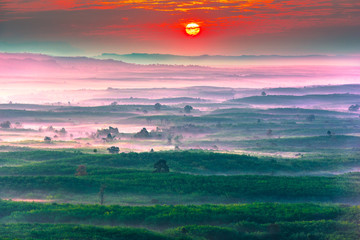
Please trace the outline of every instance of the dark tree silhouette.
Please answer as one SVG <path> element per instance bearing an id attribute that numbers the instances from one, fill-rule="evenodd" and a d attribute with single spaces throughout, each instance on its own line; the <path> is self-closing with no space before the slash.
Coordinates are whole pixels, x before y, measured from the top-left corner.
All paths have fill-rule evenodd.
<path id="1" fill-rule="evenodd" d="M 160 110 L 162 105 L 160 103 L 156 103 L 154 106 L 155 110 L 159 111 Z"/>
<path id="2" fill-rule="evenodd" d="M 328 129 L 327 134 L 328 136 L 332 136 L 332 132 L 329 130 Z"/>
<path id="3" fill-rule="evenodd" d="M 107 141 L 112 141 L 114 138 L 115 137 L 111 135 L 113 134 L 109 133 L 108 134 L 106 138 Z"/>
<path id="4" fill-rule="evenodd" d="M 118 128 L 114 128 L 110 126 L 109 127 L 108 129 L 103 129 L 99 130 L 98 128 L 96 135 L 98 136 L 96 137 L 103 136 L 107 136 L 109 133 L 114 135 L 118 135 L 119 133 L 119 132 Z"/>
<path id="5" fill-rule="evenodd" d="M 193 111 L 193 107 L 189 105 L 186 105 L 184 108 L 185 113 L 190 113 L 191 111 L 192 109 Z"/>
<path id="6" fill-rule="evenodd" d="M 52 139 L 50 137 L 46 136 L 45 135 L 44 140 L 46 143 L 50 143 Z"/>
<path id="7" fill-rule="evenodd" d="M 162 159 L 158 161 L 154 164 L 154 166 L 155 170 L 152 172 L 157 173 L 168 173 L 169 171 L 169 167 L 167 165 L 166 161 Z"/>
<path id="8" fill-rule="evenodd" d="M 150 137 L 150 133 L 148 132 L 146 128 L 143 128 L 142 130 L 134 135 L 135 138 L 148 138 Z"/>
<path id="9" fill-rule="evenodd" d="M 84 165 L 79 165 L 77 169 L 76 168 L 76 172 L 75 175 L 78 176 L 83 176 L 87 175 L 87 173 L 86 166 Z"/>
<path id="10" fill-rule="evenodd" d="M 266 96 L 267 95 L 265 91 L 264 90 L 261 94 L 262 96 Z"/>
<path id="11" fill-rule="evenodd" d="M 108 153 L 115 154 L 119 153 L 120 150 L 119 147 L 113 146 L 112 146 L 109 148 L 106 149 L 110 152 Z"/>
<path id="12" fill-rule="evenodd" d="M 10 128 L 11 126 L 11 122 L 9 121 L 4 121 L 6 122 L 2 122 L 0 125 L 1 128 Z"/>
<path id="13" fill-rule="evenodd" d="M 65 128 L 62 128 L 59 132 L 59 133 L 64 135 L 68 133 L 67 132 Z"/>
<path id="14" fill-rule="evenodd" d="M 360 108 L 360 106 L 357 104 L 353 105 L 352 105 L 347 109 L 350 111 L 358 111 Z"/>

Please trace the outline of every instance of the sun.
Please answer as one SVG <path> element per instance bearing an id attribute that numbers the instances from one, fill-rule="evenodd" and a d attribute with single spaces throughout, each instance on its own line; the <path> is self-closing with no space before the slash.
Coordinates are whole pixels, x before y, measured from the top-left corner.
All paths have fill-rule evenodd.
<path id="1" fill-rule="evenodd" d="M 195 36 L 199 34 L 200 32 L 200 26 L 196 23 L 192 22 L 192 23 L 187 24 L 185 29 L 186 33 L 190 36 Z"/>

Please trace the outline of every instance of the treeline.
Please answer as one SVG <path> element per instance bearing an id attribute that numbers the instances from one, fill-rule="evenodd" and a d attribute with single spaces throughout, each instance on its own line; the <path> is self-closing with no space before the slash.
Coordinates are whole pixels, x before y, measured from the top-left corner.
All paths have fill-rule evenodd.
<path id="1" fill-rule="evenodd" d="M 154 163 L 161 159 L 166 160 L 171 170 L 174 171 L 209 174 L 223 173 L 234 174 L 240 173 L 261 174 L 291 173 L 304 172 L 310 172 L 326 170 L 338 170 L 355 166 L 360 165 L 360 158 L 354 154 L 343 155 L 328 155 L 320 156 L 312 155 L 294 159 L 266 157 L 260 157 L 245 155 L 217 153 L 205 151 L 173 151 L 155 152 L 108 154 L 84 154 L 77 151 L 73 152 L 59 151 L 39 151 L 0 152 L 0 164 L 9 164 L 44 163 L 56 165 L 66 165 L 71 166 L 84 164 L 88 166 L 126 168 L 143 169 L 151 169 Z M 0 169 L 0 174 L 6 174 L 6 171 Z M 36 168 L 41 168 L 37 164 Z"/>
<path id="2" fill-rule="evenodd" d="M 350 223 L 330 220 L 330 221 L 281 222 L 274 224 L 256 224 L 249 222 L 243 222 L 233 226 L 193 225 L 170 229 L 161 233 L 138 228 L 116 227 L 105 227 L 70 224 L 0 224 L 0 239 L 13 240 L 23 239 L 30 240 L 46 240 L 50 239 L 55 240 L 62 240 L 66 239 L 77 240 L 81 240 L 85 239 L 90 240 L 310 240 L 351 240 L 358 239 L 360 234 L 358 225 Z M 251 226 L 246 230 L 242 230 L 246 227 Z"/>
<path id="3" fill-rule="evenodd" d="M 235 201 L 300 201 L 304 200 L 311 201 L 336 201 L 340 202 L 344 201 L 355 200 L 360 196 L 360 188 L 358 184 L 359 176 L 321 177 L 291 177 L 269 176 L 246 175 L 230 176 L 205 176 L 169 173 L 162 173 L 158 174 L 149 172 L 125 172 L 113 173 L 99 170 L 99 172 L 93 171 L 89 171 L 88 175 L 84 176 L 4 176 L 0 177 L 1 192 L 10 192 L 25 193 L 39 190 L 53 194 L 58 193 L 84 194 L 84 193 L 96 195 L 101 185 L 106 185 L 106 194 L 118 193 L 128 193 L 146 195 L 166 194 L 171 195 L 222 196 Z"/>

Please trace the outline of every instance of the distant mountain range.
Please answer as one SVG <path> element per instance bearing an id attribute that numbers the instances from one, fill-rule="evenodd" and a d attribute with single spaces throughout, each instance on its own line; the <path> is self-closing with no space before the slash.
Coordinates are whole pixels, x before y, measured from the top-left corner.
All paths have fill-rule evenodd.
<path id="1" fill-rule="evenodd" d="M 164 54 L 158 54 L 138 53 L 126 54 L 104 53 L 94 58 L 103 59 L 110 59 L 123 61 L 128 63 L 145 64 L 170 64 L 193 65 L 280 65 L 340 65 L 344 64 L 349 65 L 360 65 L 360 56 L 339 56 L 315 55 L 293 56 L 265 55 L 258 55 L 260 56 L 252 55 L 233 56 L 211 55 L 187 56 Z"/>

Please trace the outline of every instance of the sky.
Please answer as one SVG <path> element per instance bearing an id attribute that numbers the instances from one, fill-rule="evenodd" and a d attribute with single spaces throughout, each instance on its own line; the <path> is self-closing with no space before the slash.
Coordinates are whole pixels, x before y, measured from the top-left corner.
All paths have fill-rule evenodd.
<path id="1" fill-rule="evenodd" d="M 237 1 L 231 0 L 161 1 L 147 0 L 25 0 L 0 0 L 0 52 L 31 52 L 65 56 L 94 56 L 103 53 L 116 53 L 120 54 L 137 53 L 154 53 L 184 55 L 229 55 L 233 56 L 246 55 L 305 55 L 314 54 L 337 55 L 360 55 L 360 0 L 249 0 Z M 185 25 L 191 22 L 199 23 L 201 29 L 200 34 L 194 37 L 185 34 Z"/>

